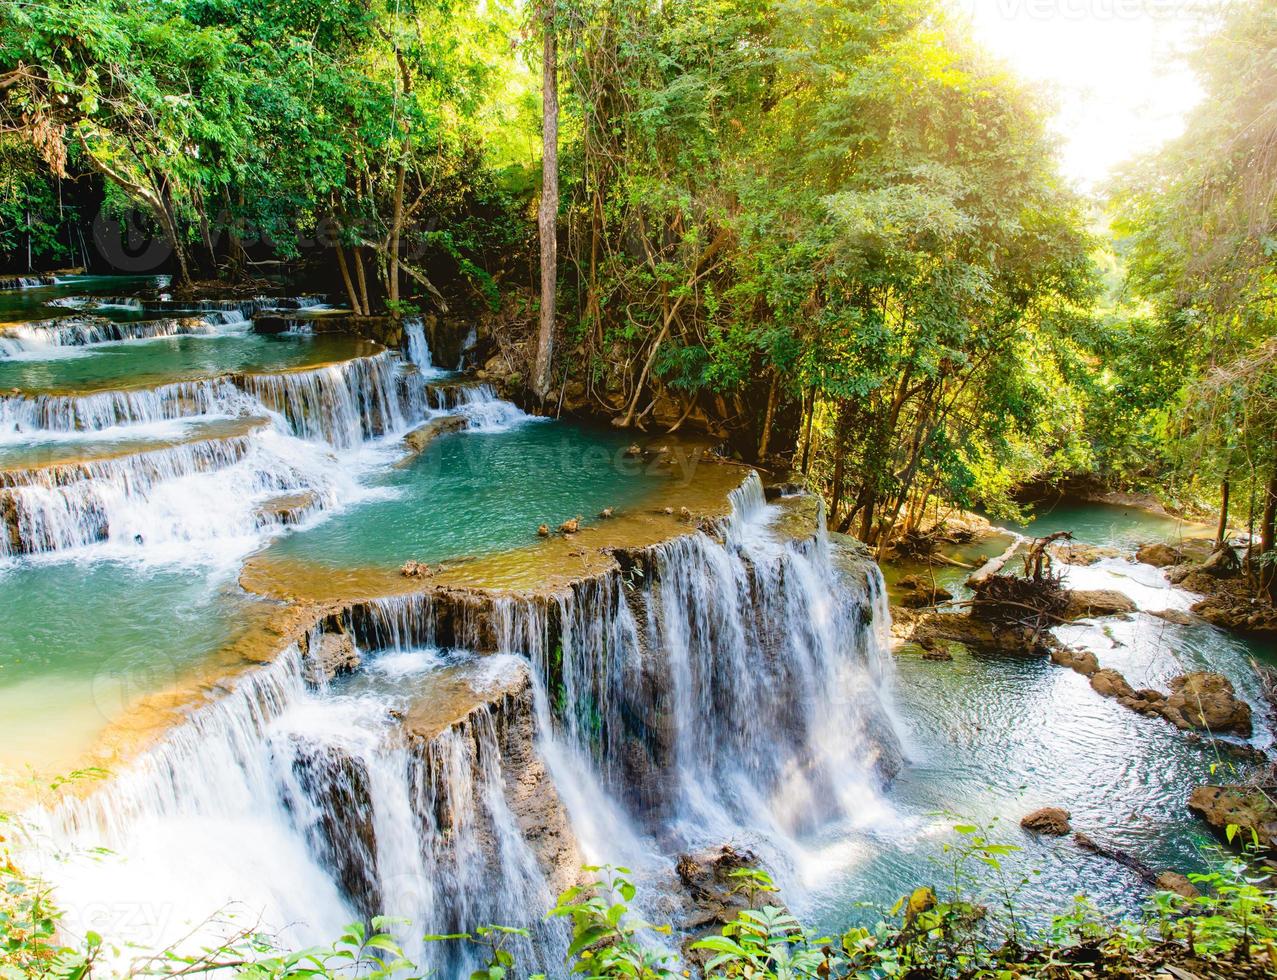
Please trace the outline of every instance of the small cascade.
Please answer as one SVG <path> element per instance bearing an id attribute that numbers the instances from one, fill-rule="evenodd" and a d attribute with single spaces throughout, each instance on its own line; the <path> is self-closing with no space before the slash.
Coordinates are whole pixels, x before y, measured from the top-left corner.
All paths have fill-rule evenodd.
<path id="1" fill-rule="evenodd" d="M 428 343 L 425 335 L 424 324 L 422 318 L 410 318 L 403 321 L 406 354 L 409 362 L 415 365 L 424 372 L 432 372 L 434 368 Z"/>
<path id="2" fill-rule="evenodd" d="M 99 317 L 71 317 L 35 322 L 0 328 L 0 357 L 19 357 L 65 347 L 85 347 L 127 341 L 191 335 L 214 335 L 242 331 L 249 323 L 235 311 L 229 310 L 182 318 L 164 318 L 150 321 L 118 322 Z"/>
<path id="3" fill-rule="evenodd" d="M 262 529 L 294 523 L 351 495 L 353 490 L 339 474 L 334 474 L 326 452 L 266 428 L 246 435 L 195 442 L 112 458 L 28 470 L 0 471 L 0 557 L 70 550 L 103 543 L 131 551 L 144 547 L 164 553 L 164 547 L 192 542 L 245 541 L 251 546 Z M 287 507 L 272 505 L 282 497 L 290 502 Z"/>
<path id="4" fill-rule="evenodd" d="M 405 377 L 399 360 L 389 352 L 312 369 L 274 374 L 244 375 L 236 379 L 244 391 L 267 409 L 282 416 L 299 437 L 324 442 L 338 448 L 351 448 L 365 441 L 387 435 L 402 433 L 426 416 L 425 391 L 417 378 Z"/>
<path id="5" fill-rule="evenodd" d="M 461 351 L 458 360 L 456 371 L 465 371 L 468 353 L 477 345 L 478 339 L 476 327 L 471 325 L 461 346 Z"/>
<path id="6" fill-rule="evenodd" d="M 12 277 L 0 279 L 0 290 L 11 290 L 33 288 L 54 283 L 53 276 L 26 276 Z"/>
<path id="7" fill-rule="evenodd" d="M 326 298 L 318 296 L 304 296 L 277 298 L 261 296 L 248 299 L 230 300 L 194 300 L 152 299 L 134 296 L 81 296 L 51 298 L 48 305 L 87 310 L 120 310 L 164 315 L 208 313 L 212 312 L 233 313 L 240 320 L 250 319 L 257 313 L 269 310 L 295 310 L 326 306 Z"/>
<path id="8" fill-rule="evenodd" d="M 469 430 L 492 432 L 500 432 L 534 419 L 511 402 L 501 399 L 490 385 L 483 383 L 460 383 L 432 386 L 428 389 L 431 407 L 437 411 L 463 415 L 467 420 Z"/>
<path id="9" fill-rule="evenodd" d="M 49 439 L 76 433 L 95 432 L 120 427 L 201 416 L 226 417 L 247 414 L 256 406 L 227 378 L 216 378 L 197 381 L 178 382 L 148 389 L 104 391 L 85 395 L 0 395 L 0 444 L 33 439 Z"/>

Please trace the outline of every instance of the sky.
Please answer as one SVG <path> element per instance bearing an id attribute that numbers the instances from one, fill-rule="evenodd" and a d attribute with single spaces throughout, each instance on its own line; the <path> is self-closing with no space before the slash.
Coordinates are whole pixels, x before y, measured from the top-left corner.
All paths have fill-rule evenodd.
<path id="1" fill-rule="evenodd" d="M 1022 77 L 1049 90 L 1058 111 L 1052 124 L 1062 141 L 1062 171 L 1082 191 L 1102 192 L 1109 174 L 1122 163 L 1151 150 L 1181 133 L 1186 115 L 1201 98 L 1200 88 L 1180 55 L 1190 49 L 1204 22 L 1199 0 L 952 0 L 960 16 L 970 18 L 976 37 Z"/>

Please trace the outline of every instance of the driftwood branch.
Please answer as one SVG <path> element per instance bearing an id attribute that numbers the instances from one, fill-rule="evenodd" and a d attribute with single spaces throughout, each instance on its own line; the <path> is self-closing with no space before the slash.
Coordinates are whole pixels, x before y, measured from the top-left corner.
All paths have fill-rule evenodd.
<path id="1" fill-rule="evenodd" d="M 967 579 L 967 585 L 976 590 L 1001 570 L 1023 543 L 1025 539 L 1022 535 L 1014 534 L 1012 544 L 1001 554 L 991 558 Z"/>

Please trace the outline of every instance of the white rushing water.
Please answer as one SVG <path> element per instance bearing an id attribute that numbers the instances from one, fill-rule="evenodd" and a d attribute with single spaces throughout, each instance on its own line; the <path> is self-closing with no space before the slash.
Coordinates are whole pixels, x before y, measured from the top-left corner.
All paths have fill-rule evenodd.
<path id="1" fill-rule="evenodd" d="M 394 447 L 397 438 L 440 410 L 462 414 L 472 429 L 498 432 L 528 417 L 487 389 L 469 393 L 450 409 L 434 407 L 425 378 L 436 374 L 424 343 L 414 354 L 422 362 L 411 369 L 392 351 L 313 368 L 272 373 L 248 373 L 141 388 L 82 394 L 0 395 L 0 448 L 16 452 L 58 449 L 65 462 L 0 468 L 0 558 L 37 555 L 136 557 L 158 562 L 189 561 L 204 546 L 219 563 L 247 552 L 267 535 L 369 497 L 363 478 L 388 461 L 385 451 L 367 452 L 368 447 Z M 121 325 L 107 321 L 50 326 L 69 347 L 130 335 L 129 345 L 188 325 L 173 319 Z M 228 335 L 241 330 L 238 307 L 204 313 L 194 322 L 211 332 Z M 81 442 L 134 442 L 114 457 L 75 459 L 75 445 Z M 205 424 L 243 419 L 242 435 L 198 440 L 188 436 Z M 147 440 L 190 440 L 150 447 Z"/>
<path id="2" fill-rule="evenodd" d="M 718 538 L 698 531 L 622 561 L 623 567 L 550 597 L 471 599 L 474 608 L 444 615 L 427 595 L 378 600 L 356 610 L 344 627 L 362 648 L 363 670 L 348 681 L 308 689 L 298 649 L 238 682 L 233 692 L 201 710 L 102 789 L 34 818 L 41 832 L 69 861 L 44 865 L 73 924 L 151 950 L 183 939 L 192 946 L 231 933 L 224 912 L 232 902 L 237 923 L 260 922 L 290 944 L 331 941 L 344 922 L 382 912 L 412 920 L 403 937 L 415 954 L 455 977 L 473 965 L 463 948 L 422 946 L 414 936 L 500 922 L 534 929 L 518 952 L 525 967 L 559 969 L 563 927 L 541 923 L 555 877 L 571 879 L 578 860 L 628 862 L 643 877 L 667 871 L 680 850 L 732 841 L 763 849 L 795 890 L 807 833 L 877 819 L 879 771 L 895 765 L 896 740 L 883 705 L 886 668 L 873 615 L 882 582 L 870 565 L 856 575 L 839 570 L 826 538 L 791 542 L 771 528 L 777 508 L 765 505 L 755 476 L 738 492 Z M 454 703 L 459 682 L 467 692 L 442 729 L 414 719 L 414 707 Z M 568 815 L 569 837 L 546 849 L 558 812 Z M 486 657 L 454 650 L 465 645 L 488 650 Z M 316 631 L 306 642 L 313 651 L 326 642 Z"/>
<path id="3" fill-rule="evenodd" d="M 125 342 L 150 340 L 178 336 L 196 335 L 200 336 L 241 335 L 250 330 L 251 322 L 237 309 L 212 311 L 189 317 L 171 317 L 145 321 L 117 322 L 99 318 L 83 318 L 73 317 L 0 327 L 0 359 L 39 360 L 70 356 L 80 356 L 95 348 Z"/>

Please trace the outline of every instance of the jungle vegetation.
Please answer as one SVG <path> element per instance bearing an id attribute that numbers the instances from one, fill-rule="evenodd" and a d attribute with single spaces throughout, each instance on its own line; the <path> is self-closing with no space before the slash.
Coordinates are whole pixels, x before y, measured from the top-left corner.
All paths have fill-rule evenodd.
<path id="1" fill-rule="evenodd" d="M 978 506 L 1014 517 L 1026 486 L 1071 483 L 1151 492 L 1189 511 L 1232 506 L 1233 526 L 1254 532 L 1265 588 L 1277 592 L 1272 560 L 1277 509 L 1277 281 L 1277 9 L 1263 0 L 1230 3 L 1193 58 L 1206 94 L 1181 139 L 1131 167 L 1104 197 L 1082 198 L 1061 178 L 1047 124 L 1051 106 L 977 46 L 941 0 L 541 0 L 527 5 L 456 0 L 2 0 L 0 25 L 0 262 L 15 270 L 77 264 L 100 223 L 126 219 L 162 242 L 176 285 L 243 282 L 274 274 L 335 284 L 354 314 L 484 316 L 511 332 L 526 363 L 508 364 L 535 402 L 659 431 L 699 425 L 723 435 L 738 456 L 787 464 L 826 495 L 831 525 L 882 547 L 944 508 Z"/>

